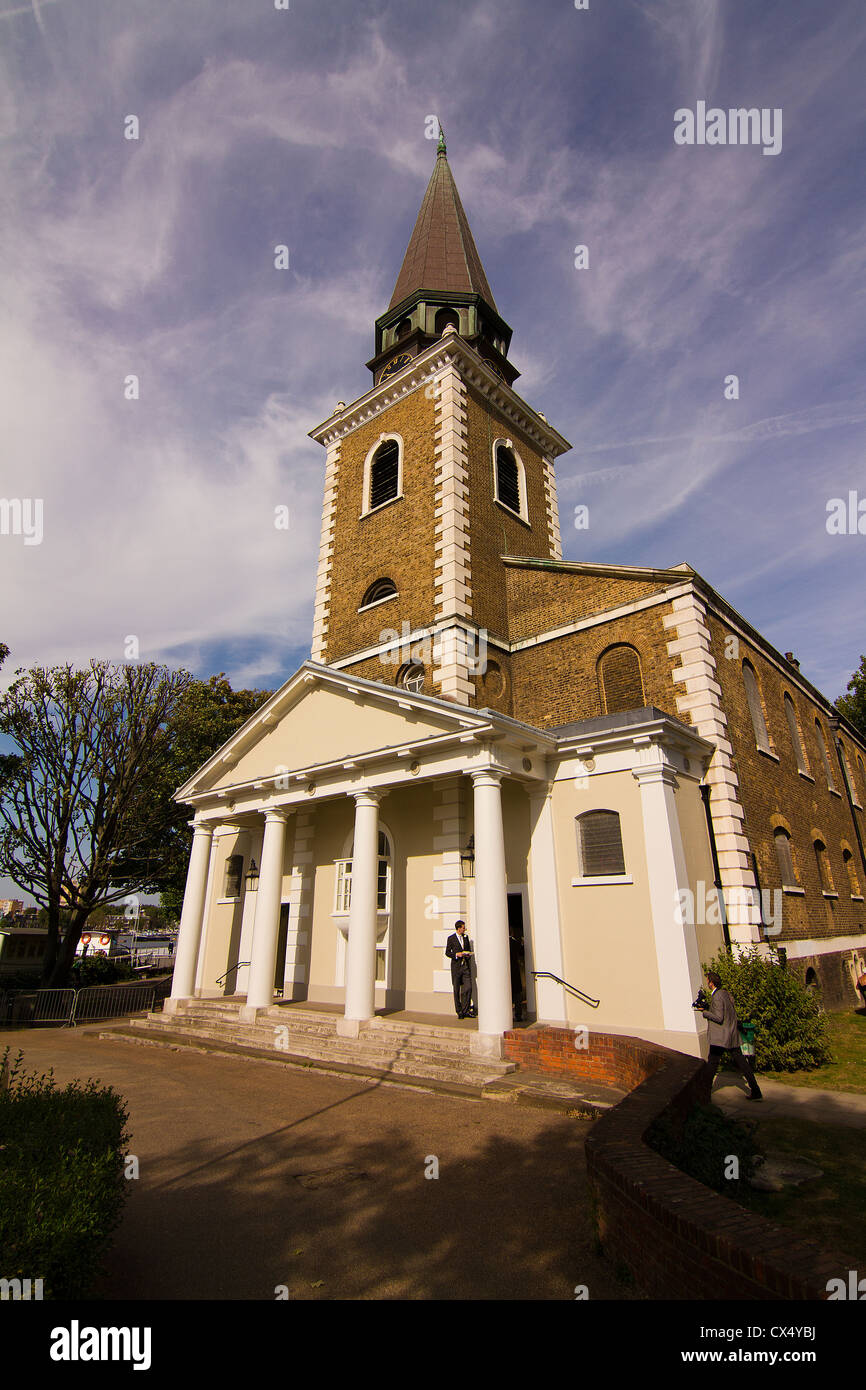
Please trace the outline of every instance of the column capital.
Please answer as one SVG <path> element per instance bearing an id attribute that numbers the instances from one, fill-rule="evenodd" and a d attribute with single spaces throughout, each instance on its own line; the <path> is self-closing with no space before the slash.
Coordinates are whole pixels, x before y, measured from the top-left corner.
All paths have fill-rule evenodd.
<path id="1" fill-rule="evenodd" d="M 362 790 L 357 792 L 352 793 L 357 806 L 378 806 L 385 792 L 381 791 Z"/>
<path id="2" fill-rule="evenodd" d="M 216 827 L 214 822 L 206 822 L 196 819 L 194 819 L 188 822 L 189 827 L 193 830 L 194 834 L 212 836 Z"/>
<path id="3" fill-rule="evenodd" d="M 668 766 L 656 766 L 640 769 L 633 769 L 631 773 L 640 786 L 656 783 L 662 783 L 675 789 L 680 788 L 676 770 Z"/>
<path id="4" fill-rule="evenodd" d="M 264 812 L 264 818 L 266 822 L 278 822 L 285 823 L 295 808 L 267 808 Z"/>
<path id="5" fill-rule="evenodd" d="M 495 769 L 486 768 L 477 770 L 468 770 L 474 786 L 500 786 L 505 773 Z"/>

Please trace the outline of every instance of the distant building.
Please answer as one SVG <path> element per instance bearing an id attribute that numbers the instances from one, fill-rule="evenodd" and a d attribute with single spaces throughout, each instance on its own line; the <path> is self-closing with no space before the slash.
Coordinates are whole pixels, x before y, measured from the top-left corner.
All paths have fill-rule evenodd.
<path id="1" fill-rule="evenodd" d="M 39 924 L 35 913 L 31 915 L 8 915 L 0 921 L 0 977 L 21 973 L 31 973 L 35 976 L 41 971 L 46 953 L 48 936 L 47 927 Z"/>

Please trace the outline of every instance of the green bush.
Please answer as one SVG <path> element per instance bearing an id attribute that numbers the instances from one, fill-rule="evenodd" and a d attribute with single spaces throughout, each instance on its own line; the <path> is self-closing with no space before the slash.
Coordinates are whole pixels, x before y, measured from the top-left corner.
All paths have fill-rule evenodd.
<path id="1" fill-rule="evenodd" d="M 808 991 L 796 975 L 788 971 L 773 947 L 769 957 L 760 954 L 756 946 L 736 957 L 724 950 L 705 969 L 715 970 L 721 978 L 722 985 L 732 996 L 740 1023 L 747 1021 L 756 1025 L 754 1066 L 758 1070 L 792 1071 L 815 1068 L 833 1060 L 829 1044 L 827 1021 L 814 994 Z"/>
<path id="2" fill-rule="evenodd" d="M 101 985 L 125 981 L 136 977 L 136 973 L 129 964 L 109 957 L 95 955 L 76 959 L 72 966 L 70 974 L 70 986 L 77 989 L 92 985 Z"/>
<path id="3" fill-rule="evenodd" d="M 74 1082 L 59 1090 L 51 1074 L 22 1073 L 22 1053 L 10 1064 L 8 1046 L 0 1059 L 0 1277 L 44 1279 L 43 1297 L 57 1299 L 85 1297 L 96 1274 L 102 1253 L 121 1216 L 127 1188 L 124 1172 L 127 1114 L 122 1098 L 111 1088 L 98 1088 L 96 1081 Z"/>
<path id="4" fill-rule="evenodd" d="M 753 1176 L 759 1164 L 760 1152 L 754 1138 L 756 1125 L 731 1120 L 718 1108 L 711 1106 L 694 1106 L 682 1124 L 665 1114 L 661 1116 L 646 1134 L 647 1143 L 681 1170 L 707 1186 L 735 1198 L 742 1193 L 749 1178 Z M 731 1155 L 738 1158 L 738 1177 L 728 1177 Z"/>

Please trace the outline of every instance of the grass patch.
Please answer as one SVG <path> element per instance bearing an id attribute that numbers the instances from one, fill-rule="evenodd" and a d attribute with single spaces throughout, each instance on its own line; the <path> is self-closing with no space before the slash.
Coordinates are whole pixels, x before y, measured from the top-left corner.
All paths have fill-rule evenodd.
<path id="1" fill-rule="evenodd" d="M 783 1189 L 780 1193 L 766 1193 L 748 1189 L 734 1197 L 744 1206 L 848 1259 L 851 1268 L 866 1272 L 866 1147 L 863 1130 L 846 1127 L 833 1127 L 798 1119 L 759 1120 L 755 1137 L 761 1151 L 778 1151 L 815 1164 L 823 1170 L 825 1176 Z"/>
<path id="2" fill-rule="evenodd" d="M 791 1072 L 761 1071 L 759 1079 L 768 1078 L 788 1085 L 866 1094 L 866 1012 L 827 1013 L 828 1035 L 833 1061 L 813 1069 Z"/>

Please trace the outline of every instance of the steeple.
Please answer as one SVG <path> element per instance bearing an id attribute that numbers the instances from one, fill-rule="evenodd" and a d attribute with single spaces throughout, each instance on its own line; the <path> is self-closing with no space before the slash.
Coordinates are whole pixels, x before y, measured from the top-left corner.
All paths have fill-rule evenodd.
<path id="1" fill-rule="evenodd" d="M 441 127 L 435 162 L 387 312 L 376 321 L 376 354 L 368 364 L 377 380 L 402 365 L 443 334 L 449 324 L 511 384 L 519 373 L 506 359 L 512 329 L 500 318 L 447 158 L 445 138 Z"/>
<path id="2" fill-rule="evenodd" d="M 418 290 L 434 290 L 444 294 L 477 293 L 495 313 L 496 307 L 447 159 L 444 135 L 440 135 L 436 160 L 389 306 L 391 310 Z"/>

